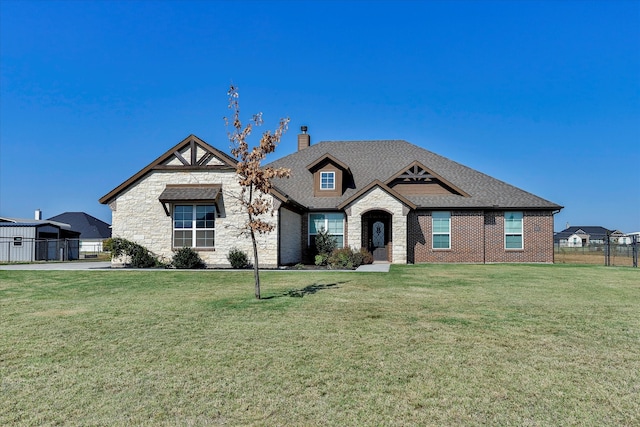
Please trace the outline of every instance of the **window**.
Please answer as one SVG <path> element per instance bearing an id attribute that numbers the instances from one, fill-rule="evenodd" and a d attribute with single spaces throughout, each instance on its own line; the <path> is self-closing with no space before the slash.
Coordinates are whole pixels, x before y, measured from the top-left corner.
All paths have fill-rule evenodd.
<path id="1" fill-rule="evenodd" d="M 187 247 L 210 248 L 214 248 L 215 222 L 215 205 L 175 205 L 173 212 L 173 247 Z"/>
<path id="2" fill-rule="evenodd" d="M 523 249 L 523 212 L 505 212 L 505 249 Z"/>
<path id="3" fill-rule="evenodd" d="M 315 237 L 320 230 L 325 230 L 336 239 L 337 247 L 341 248 L 344 247 L 344 214 L 340 213 L 314 213 L 309 215 L 309 243 L 312 247 L 315 243 Z"/>
<path id="4" fill-rule="evenodd" d="M 432 245 L 433 249 L 451 249 L 451 241 L 450 237 L 451 231 L 451 217 L 450 212 L 432 212 Z"/>
<path id="5" fill-rule="evenodd" d="M 13 240 L 13 245 L 16 246 L 22 246 L 23 237 L 14 237 Z"/>
<path id="6" fill-rule="evenodd" d="M 335 172 L 321 172 L 320 175 L 320 189 L 323 190 L 334 190 L 335 188 Z"/>

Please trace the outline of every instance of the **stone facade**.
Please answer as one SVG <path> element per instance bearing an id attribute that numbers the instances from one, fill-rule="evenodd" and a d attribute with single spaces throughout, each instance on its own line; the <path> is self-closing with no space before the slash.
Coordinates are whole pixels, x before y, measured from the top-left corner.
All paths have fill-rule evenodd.
<path id="1" fill-rule="evenodd" d="M 240 188 L 234 172 L 226 171 L 153 171 L 142 178 L 134 185 L 119 194 L 115 200 L 109 204 L 112 209 L 113 237 L 121 237 L 143 245 L 166 261 L 170 261 L 174 253 L 172 245 L 173 226 L 172 217 L 167 215 L 158 199 L 167 184 L 222 184 L 222 195 L 218 203 L 221 208 L 215 220 L 215 249 L 196 249 L 208 267 L 230 267 L 227 256 L 231 248 L 235 247 L 247 253 L 253 263 L 253 251 L 250 237 L 241 235 L 241 227 L 246 221 L 246 214 L 237 201 Z M 258 235 L 259 245 L 258 255 L 261 267 L 272 268 L 277 266 L 277 258 L 278 232 L 274 231 L 267 234 Z M 278 214 L 277 210 L 271 220 L 276 224 Z"/>
<path id="2" fill-rule="evenodd" d="M 347 208 L 348 238 L 349 246 L 359 249 L 362 238 L 362 215 L 373 210 L 383 210 L 391 214 L 391 232 L 389 245 L 391 245 L 390 257 L 390 261 L 394 263 L 407 263 L 407 209 L 405 205 L 394 197 L 389 194 L 378 187 L 374 187 L 373 189 L 363 195 L 355 201 Z"/>

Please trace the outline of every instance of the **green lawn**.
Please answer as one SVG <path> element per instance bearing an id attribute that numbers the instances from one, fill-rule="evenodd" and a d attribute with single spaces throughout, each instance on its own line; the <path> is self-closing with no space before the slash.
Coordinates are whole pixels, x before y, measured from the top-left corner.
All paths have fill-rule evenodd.
<path id="1" fill-rule="evenodd" d="M 580 426 L 640 425 L 640 270 L 629 268 L 557 265 L 421 265 L 393 266 L 389 274 L 304 271 L 262 273 L 264 301 L 253 299 L 252 272 L 122 271 L 33 272 L 0 270 L 0 425 L 298 425 L 367 426 L 447 425 Z"/>

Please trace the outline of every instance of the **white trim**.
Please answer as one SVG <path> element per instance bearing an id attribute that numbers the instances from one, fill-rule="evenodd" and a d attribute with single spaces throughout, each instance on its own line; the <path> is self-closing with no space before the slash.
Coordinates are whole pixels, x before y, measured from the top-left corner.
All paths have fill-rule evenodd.
<path id="1" fill-rule="evenodd" d="M 335 190 L 335 179 L 336 179 L 334 171 L 321 171 L 320 174 L 320 190 Z M 331 186 L 323 187 L 323 175 L 327 174 L 327 183 L 329 183 L 328 175 L 332 176 L 331 177 L 330 182 Z"/>
<path id="2" fill-rule="evenodd" d="M 172 207 L 172 248 L 190 247 L 196 249 L 210 249 L 215 247 L 215 229 L 216 207 L 214 203 L 185 204 L 179 203 L 175 203 Z M 213 227 L 197 227 L 197 222 L 196 211 L 198 206 L 211 206 L 213 209 Z M 187 206 L 191 207 L 191 227 L 184 227 L 176 228 L 176 222 L 175 215 L 177 206 Z M 176 245 L 175 241 L 176 231 L 191 231 L 191 246 L 186 246 Z M 197 234 L 202 231 L 207 232 L 213 232 L 213 246 L 197 246 Z M 181 220 L 185 222 L 189 220 Z"/>
<path id="3" fill-rule="evenodd" d="M 504 228 L 503 232 L 504 238 L 504 249 L 508 251 L 511 250 L 524 250 L 524 231 L 523 233 L 524 225 L 524 215 L 522 211 L 504 211 Z M 510 233 L 507 233 L 507 216 L 510 214 L 516 214 L 520 216 L 520 230 L 518 233 L 514 232 Z M 521 244 L 519 248 L 507 248 L 507 236 L 520 236 L 520 240 Z"/>
<path id="4" fill-rule="evenodd" d="M 451 249 L 451 211 L 432 211 L 431 217 L 432 223 L 432 242 L 431 240 L 433 250 L 446 250 Z M 435 214 L 447 214 L 446 217 L 444 215 L 437 219 L 448 219 L 448 228 L 447 232 L 434 232 L 434 226 Z M 434 235 L 448 235 L 449 239 L 448 240 L 448 247 L 436 248 L 434 245 Z"/>

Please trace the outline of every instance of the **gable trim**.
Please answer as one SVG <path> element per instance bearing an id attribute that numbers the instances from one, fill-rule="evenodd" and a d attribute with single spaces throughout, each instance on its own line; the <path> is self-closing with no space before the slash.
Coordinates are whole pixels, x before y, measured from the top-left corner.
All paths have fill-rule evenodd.
<path id="1" fill-rule="evenodd" d="M 401 202 L 408 207 L 414 210 L 418 207 L 415 204 L 388 186 L 384 183 L 378 180 L 374 180 L 369 184 L 359 191 L 338 205 L 338 209 L 342 210 L 370 191 L 376 187 L 378 187 L 382 190 Z"/>
<path id="2" fill-rule="evenodd" d="M 418 161 L 414 161 L 406 167 L 403 168 L 398 172 L 385 181 L 385 184 L 388 185 L 396 179 L 399 178 L 409 170 L 415 167 L 419 167 L 427 173 L 428 173 L 428 178 L 434 178 L 439 181 L 443 184 L 449 187 L 459 194 L 464 197 L 471 197 L 470 195 L 460 188 L 442 177 L 428 168 Z"/>
<path id="3" fill-rule="evenodd" d="M 307 169 L 311 171 L 317 166 L 324 161 L 327 160 L 333 163 L 342 169 L 346 172 L 350 172 L 348 165 L 341 161 L 335 157 L 328 153 L 321 156 L 313 162 L 311 164 L 307 165 Z"/>
<path id="4" fill-rule="evenodd" d="M 196 136 L 192 134 L 167 151 L 134 175 L 98 200 L 102 204 L 106 204 L 130 187 L 154 169 L 159 169 L 173 170 L 171 169 L 190 170 L 224 169 L 235 170 L 237 162 L 229 155 L 208 144 Z M 200 146 L 212 155 L 220 159 L 224 165 L 208 166 L 203 166 L 197 163 L 195 157 L 195 150 L 196 145 Z M 191 148 L 191 164 L 178 152 L 188 146 Z M 184 166 L 176 166 L 162 165 L 172 157 L 176 157 L 182 162 Z"/>

